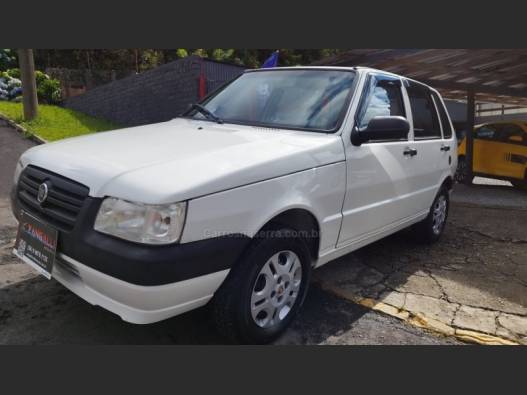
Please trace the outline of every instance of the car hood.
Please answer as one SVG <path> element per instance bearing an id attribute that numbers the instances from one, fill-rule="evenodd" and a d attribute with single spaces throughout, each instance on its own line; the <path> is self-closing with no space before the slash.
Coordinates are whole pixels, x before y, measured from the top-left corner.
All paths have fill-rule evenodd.
<path id="1" fill-rule="evenodd" d="M 113 196 L 146 203 L 166 203 L 184 200 L 344 160 L 344 153 L 340 136 L 336 135 L 244 126 L 178 118 L 168 122 L 82 136 L 35 147 L 25 152 L 21 159 L 23 166 L 30 164 L 59 174 L 88 186 L 92 197 Z"/>

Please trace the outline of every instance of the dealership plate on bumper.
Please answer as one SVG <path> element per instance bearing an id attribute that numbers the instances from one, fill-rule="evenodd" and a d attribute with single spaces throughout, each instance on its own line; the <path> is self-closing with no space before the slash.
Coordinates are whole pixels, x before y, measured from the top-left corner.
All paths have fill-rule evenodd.
<path id="1" fill-rule="evenodd" d="M 21 214 L 17 236 L 13 253 L 23 261 L 31 266 L 48 279 L 51 279 L 51 274 L 55 258 L 58 234 L 56 229 L 48 225 L 43 223 L 38 219 L 23 211 Z"/>

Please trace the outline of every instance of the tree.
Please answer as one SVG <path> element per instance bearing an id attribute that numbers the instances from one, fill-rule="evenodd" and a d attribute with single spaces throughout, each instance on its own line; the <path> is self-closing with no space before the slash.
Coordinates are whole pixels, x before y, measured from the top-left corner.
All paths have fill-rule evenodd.
<path id="1" fill-rule="evenodd" d="M 35 71 L 33 52 L 31 49 L 19 49 L 18 53 L 22 85 L 22 95 L 24 115 L 24 119 L 28 121 L 36 117 L 38 113 L 38 104 Z"/>
<path id="2" fill-rule="evenodd" d="M 223 49 L 215 48 L 209 49 L 197 48 L 177 49 L 81 49 L 63 50 L 47 49 L 35 50 L 35 62 L 37 69 L 44 70 L 49 67 L 54 67 L 75 69 L 106 70 L 132 70 L 141 72 L 166 63 L 192 55 L 238 64 L 251 68 L 257 68 L 268 58 L 275 49 Z M 279 49 L 279 66 L 308 65 L 317 60 L 334 55 L 342 50 L 334 49 Z"/>
<path id="3" fill-rule="evenodd" d="M 10 68 L 15 67 L 16 67 L 16 56 L 14 51 L 9 49 L 0 49 L 0 71 L 4 71 Z"/>

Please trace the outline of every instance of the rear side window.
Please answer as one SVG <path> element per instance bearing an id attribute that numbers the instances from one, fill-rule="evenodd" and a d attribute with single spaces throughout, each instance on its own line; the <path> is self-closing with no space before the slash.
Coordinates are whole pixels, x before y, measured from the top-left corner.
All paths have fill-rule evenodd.
<path id="1" fill-rule="evenodd" d="M 410 82 L 410 85 L 407 89 L 412 113 L 415 139 L 432 139 L 441 138 L 441 132 L 436 111 L 430 92 L 426 87 Z"/>
<path id="2" fill-rule="evenodd" d="M 443 132 L 443 136 L 445 139 L 449 139 L 452 137 L 453 133 L 452 127 L 448 117 L 447 112 L 443 103 L 438 94 L 432 92 L 433 97 L 437 108 L 438 108 L 439 114 L 440 119 Z"/>
<path id="3" fill-rule="evenodd" d="M 357 124 L 361 130 L 366 128 L 370 120 L 376 116 L 405 116 L 404 107 L 400 85 L 400 80 L 382 76 L 370 75 L 366 84 L 366 90 L 357 119 Z"/>

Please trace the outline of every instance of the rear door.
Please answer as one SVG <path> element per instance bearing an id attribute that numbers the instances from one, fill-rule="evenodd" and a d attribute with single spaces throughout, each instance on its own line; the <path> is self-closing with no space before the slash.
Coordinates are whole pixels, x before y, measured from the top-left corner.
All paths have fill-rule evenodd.
<path id="1" fill-rule="evenodd" d="M 496 170 L 497 175 L 509 178 L 522 179 L 524 178 L 527 161 L 527 135 L 519 125 L 512 123 L 498 124 L 498 141 L 496 153 L 497 157 Z"/>
<path id="2" fill-rule="evenodd" d="M 457 164 L 457 143 L 455 133 L 444 102 L 437 92 L 433 91 L 431 92 L 438 114 L 442 133 L 441 154 L 441 165 L 446 169 L 450 168 L 451 175 L 455 172 Z"/>
<path id="3" fill-rule="evenodd" d="M 492 175 L 498 175 L 497 167 L 497 163 L 500 159 L 498 153 L 499 148 L 498 139 L 498 133 L 497 126 L 490 124 L 486 124 L 476 129 L 474 136 L 473 159 L 473 171 L 477 173 L 482 173 Z"/>
<path id="4" fill-rule="evenodd" d="M 414 212 L 418 213 L 429 209 L 441 183 L 445 173 L 450 167 L 448 155 L 442 148 L 446 145 L 443 140 L 439 116 L 431 91 L 427 86 L 407 80 L 405 86 L 411 112 L 413 139 L 410 146 L 417 151 L 412 162 L 412 166 L 408 175 L 412 191 L 411 200 Z M 455 149 L 451 146 L 450 150 Z"/>

